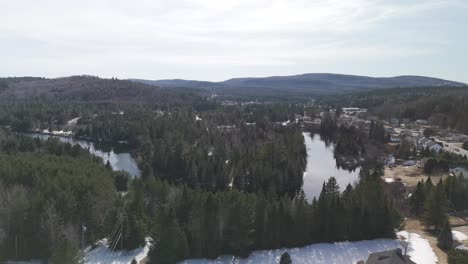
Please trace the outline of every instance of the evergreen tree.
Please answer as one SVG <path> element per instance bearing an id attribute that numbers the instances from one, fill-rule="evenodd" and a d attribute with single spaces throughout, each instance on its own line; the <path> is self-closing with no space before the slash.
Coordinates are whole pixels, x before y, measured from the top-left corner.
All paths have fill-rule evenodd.
<path id="1" fill-rule="evenodd" d="M 425 202 L 425 210 L 423 218 L 424 223 L 428 226 L 434 226 L 435 230 L 439 230 L 444 224 L 447 219 L 447 200 L 445 192 L 442 181 L 439 181 L 436 187 L 432 189 L 427 198 Z"/>
<path id="2" fill-rule="evenodd" d="M 178 261 L 185 259 L 189 256 L 189 249 L 187 240 L 184 232 L 177 222 L 173 210 L 168 210 L 168 212 L 164 210 L 160 212 L 158 230 L 156 237 L 156 242 L 152 247 L 149 253 L 150 263 L 161 264 L 172 264 Z"/>
<path id="3" fill-rule="evenodd" d="M 446 251 L 452 248 L 453 242 L 452 231 L 450 227 L 449 222 L 447 219 L 444 223 L 437 239 L 437 243 L 438 247 Z"/>
<path id="4" fill-rule="evenodd" d="M 284 252 L 281 256 L 280 260 L 280 264 L 292 264 L 292 260 L 288 252 Z"/>
<path id="5" fill-rule="evenodd" d="M 426 196 L 425 190 L 424 189 L 424 185 L 422 181 L 419 181 L 417 185 L 416 189 L 413 193 L 410 199 L 411 208 L 411 212 L 417 216 L 421 215 L 424 210 L 424 203 Z"/>

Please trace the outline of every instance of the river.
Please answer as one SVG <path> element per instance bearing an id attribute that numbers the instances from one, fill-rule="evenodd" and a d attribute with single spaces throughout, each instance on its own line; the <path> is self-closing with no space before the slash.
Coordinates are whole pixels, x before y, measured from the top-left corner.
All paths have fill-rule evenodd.
<path id="1" fill-rule="evenodd" d="M 104 164 L 107 164 L 108 160 L 114 171 L 124 171 L 128 172 L 131 176 L 136 177 L 140 177 L 141 173 L 140 169 L 138 167 L 137 163 L 130 153 L 116 153 L 112 150 L 108 152 L 101 150 L 95 147 L 94 143 L 90 141 L 68 137 L 48 135 L 49 134 L 33 133 L 25 133 L 25 135 L 46 140 L 51 137 L 56 138 L 65 143 L 69 143 L 73 145 L 80 145 L 84 149 L 88 149 L 89 152 L 94 155 L 102 158 Z"/>
<path id="2" fill-rule="evenodd" d="M 304 132 L 303 135 L 307 153 L 307 164 L 303 179 L 303 189 L 308 200 L 311 201 L 315 196 L 317 199 L 320 194 L 323 182 L 328 180 L 331 176 L 335 177 L 342 191 L 349 183 L 354 184 L 359 180 L 359 168 L 354 171 L 350 171 L 337 167 L 333 151 L 333 144 L 327 146 L 324 141 L 321 140 L 320 136 L 316 134 L 314 135 Z"/>

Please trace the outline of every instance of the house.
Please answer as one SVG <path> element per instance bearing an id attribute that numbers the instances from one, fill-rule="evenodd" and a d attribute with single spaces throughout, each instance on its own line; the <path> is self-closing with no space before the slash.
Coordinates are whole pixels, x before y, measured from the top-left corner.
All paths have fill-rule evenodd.
<path id="1" fill-rule="evenodd" d="M 411 260 L 410 260 L 409 256 L 405 255 L 402 254 L 402 250 L 399 248 L 395 249 L 386 251 L 371 253 L 368 258 L 368 259 L 365 264 L 417 264 Z"/>
<path id="2" fill-rule="evenodd" d="M 417 162 L 413 160 L 409 160 L 405 161 L 401 164 L 404 166 L 409 166 L 407 167 L 413 166 L 417 164 Z"/>
<path id="3" fill-rule="evenodd" d="M 421 125 L 426 125 L 429 123 L 425 120 L 419 119 L 415 121 L 416 124 Z"/>
<path id="4" fill-rule="evenodd" d="M 342 108 L 343 112 L 348 115 L 356 114 L 361 113 L 366 113 L 367 111 L 367 109 L 361 108 L 352 107 L 348 107 L 346 108 Z"/>
<path id="5" fill-rule="evenodd" d="M 400 136 L 400 135 L 396 133 L 392 133 L 391 135 L 390 133 L 390 142 L 395 143 L 399 143 L 401 141 Z"/>
<path id="6" fill-rule="evenodd" d="M 436 152 L 440 152 L 443 148 L 442 146 L 437 143 L 433 141 L 431 141 L 427 143 L 425 147 L 429 149 L 431 151 Z"/>
<path id="7" fill-rule="evenodd" d="M 450 165 L 449 168 L 449 173 L 457 177 L 461 174 L 464 177 L 462 178 L 468 179 L 468 170 L 466 166 L 460 165 Z"/>
<path id="8" fill-rule="evenodd" d="M 432 141 L 428 138 L 424 137 L 418 141 L 418 144 L 419 148 L 426 148 L 428 143 Z"/>

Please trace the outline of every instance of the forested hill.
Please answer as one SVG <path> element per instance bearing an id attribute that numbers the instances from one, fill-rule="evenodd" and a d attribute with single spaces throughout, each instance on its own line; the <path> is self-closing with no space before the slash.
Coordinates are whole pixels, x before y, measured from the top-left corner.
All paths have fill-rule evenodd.
<path id="1" fill-rule="evenodd" d="M 431 123 L 445 128 L 449 127 L 454 128 L 464 133 L 468 133 L 468 119 L 466 113 L 468 113 L 468 87 L 420 87 L 416 88 L 402 88 L 386 89 L 377 91 L 361 92 L 338 96 L 326 96 L 321 99 L 321 104 L 328 104 L 332 106 L 351 106 L 368 108 L 372 114 L 375 114 L 382 118 L 409 118 L 414 120 L 419 119 L 426 119 Z"/>
<path id="2" fill-rule="evenodd" d="M 157 85 L 161 87 L 179 87 L 202 88 L 227 96 L 237 97 L 248 96 L 268 97 L 283 96 L 309 96 L 339 94 L 358 91 L 387 88 L 402 87 L 431 86 L 465 86 L 466 84 L 435 78 L 419 76 L 404 76 L 377 78 L 373 77 L 349 75 L 324 73 L 311 73 L 302 75 L 286 76 L 276 76 L 261 78 L 237 78 L 219 82 L 213 82 L 175 79 L 173 80 L 154 80 L 156 81 L 134 79 L 133 81 L 141 83 Z"/>
<path id="3" fill-rule="evenodd" d="M 6 102 L 25 101 L 40 101 L 61 102 L 65 101 L 86 102 L 114 102 L 137 103 L 164 104 L 183 104 L 192 101 L 196 101 L 201 98 L 196 94 L 196 91 L 189 91 L 181 89 L 164 89 L 156 86 L 132 82 L 127 80 L 111 79 L 106 79 L 90 76 L 71 76 L 73 77 L 56 78 L 52 79 L 28 77 L 16 78 L 0 78 L 0 101 Z"/>

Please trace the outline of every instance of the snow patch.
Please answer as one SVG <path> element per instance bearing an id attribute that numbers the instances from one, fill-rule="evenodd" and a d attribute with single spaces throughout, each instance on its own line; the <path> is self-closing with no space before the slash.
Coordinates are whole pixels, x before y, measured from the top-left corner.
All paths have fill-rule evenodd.
<path id="1" fill-rule="evenodd" d="M 468 236 L 465 234 L 459 231 L 453 230 L 452 232 L 453 238 L 454 240 L 461 241 L 468 240 Z"/>
<path id="2" fill-rule="evenodd" d="M 138 263 L 147 257 L 151 243 L 151 238 L 147 237 L 146 240 L 146 245 L 133 250 L 111 251 L 108 247 L 107 239 L 104 239 L 99 242 L 97 247 L 85 253 L 84 263 L 87 264 L 130 264 L 134 258 Z"/>
<path id="3" fill-rule="evenodd" d="M 456 249 L 460 250 L 464 250 L 468 251 L 468 247 L 464 245 L 459 245 L 461 246 L 457 246 Z"/>
<path id="4" fill-rule="evenodd" d="M 78 121 L 81 117 L 76 117 L 78 118 L 74 118 L 68 121 L 67 122 L 68 125 L 76 125 Z"/>
<path id="5" fill-rule="evenodd" d="M 420 237 L 419 235 L 403 231 L 398 233 L 398 236 L 404 240 L 380 239 L 370 240 L 366 241 L 327 243 L 314 244 L 300 248 L 293 248 L 289 249 L 285 248 L 272 250 L 253 251 L 248 258 L 244 259 L 232 256 L 222 256 L 214 260 L 204 259 L 193 259 L 182 261 L 179 264 L 241 264 L 263 264 L 278 263 L 281 255 L 287 251 L 291 256 L 293 263 L 310 264 L 329 264 L 331 259 L 336 264 L 354 264 L 360 261 L 366 261 L 370 253 L 375 252 L 390 250 L 397 248 L 403 249 L 407 242 L 409 242 L 407 249 L 411 259 L 418 264 L 436 264 L 437 258 L 427 240 Z"/>
<path id="6" fill-rule="evenodd" d="M 398 237 L 403 240 L 409 242 L 407 249 L 407 255 L 409 255 L 411 260 L 418 264 L 437 264 L 438 259 L 431 247 L 427 239 L 422 238 L 419 234 L 411 233 L 405 231 L 401 231 L 397 233 Z"/>

